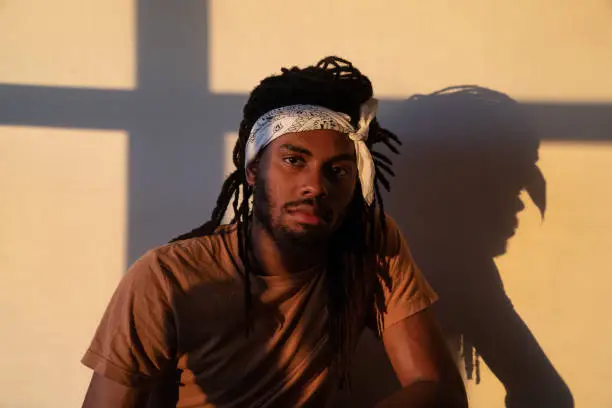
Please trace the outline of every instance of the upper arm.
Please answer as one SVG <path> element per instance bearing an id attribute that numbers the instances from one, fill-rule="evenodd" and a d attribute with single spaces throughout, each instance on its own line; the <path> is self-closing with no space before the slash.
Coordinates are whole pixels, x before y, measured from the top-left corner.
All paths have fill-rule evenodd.
<path id="1" fill-rule="evenodd" d="M 94 375 L 87 397 L 87 407 L 110 407 L 109 398 L 113 401 L 122 401 L 126 407 L 137 407 L 141 405 L 134 405 L 149 385 L 176 372 L 176 334 L 169 288 L 161 263 L 155 253 L 149 253 L 133 265 L 121 281 L 110 302 L 99 325 L 95 335 L 82 361 L 84 365 L 94 370 Z"/>
<path id="2" fill-rule="evenodd" d="M 387 217 L 386 243 L 381 255 L 388 259 L 385 279 L 390 284 L 383 287 L 386 308 L 381 312 L 382 324 L 382 338 L 389 358 L 402 385 L 405 385 L 419 379 L 439 379 L 441 366 L 448 370 L 447 361 L 452 359 L 437 328 L 431 313 L 427 309 L 437 300 L 437 296 L 416 265 L 404 237 L 391 217 Z"/>
<path id="3" fill-rule="evenodd" d="M 438 297 L 425 278 L 415 263 L 407 244 L 397 225 L 391 217 L 387 216 L 386 221 L 387 225 L 385 246 L 380 251 L 379 257 L 386 259 L 386 268 L 381 271 L 382 291 L 384 298 L 384 309 L 377 311 L 382 321 L 382 329 L 385 331 L 394 324 L 414 315 L 430 306 L 437 301 Z"/>
<path id="4" fill-rule="evenodd" d="M 463 381 L 430 311 L 425 310 L 400 321 L 387 328 L 383 334 L 383 341 L 388 357 L 401 384 L 404 388 L 383 402 L 380 407 L 404 406 L 427 407 L 467 407 L 467 398 Z"/>
<path id="5" fill-rule="evenodd" d="M 441 381 L 457 376 L 458 372 L 451 355 L 438 329 L 431 312 L 427 310 L 423 310 L 392 325 L 385 330 L 382 337 L 386 352 L 400 382 L 404 386 L 420 381 Z"/>
<path id="6" fill-rule="evenodd" d="M 383 288 L 385 299 L 385 308 L 382 312 L 382 338 L 387 355 L 400 382 L 407 392 L 400 393 L 401 402 L 412 401 L 416 403 L 417 399 L 410 399 L 418 395 L 424 396 L 425 388 L 433 395 L 440 394 L 440 398 L 450 397 L 453 406 L 465 406 L 465 393 L 463 382 L 449 350 L 438 328 L 432 313 L 429 308 L 438 298 L 415 263 L 405 240 L 393 220 L 389 218 L 385 254 L 389 260 L 387 273 L 390 287 Z M 409 399 L 403 399 L 409 394 Z"/>

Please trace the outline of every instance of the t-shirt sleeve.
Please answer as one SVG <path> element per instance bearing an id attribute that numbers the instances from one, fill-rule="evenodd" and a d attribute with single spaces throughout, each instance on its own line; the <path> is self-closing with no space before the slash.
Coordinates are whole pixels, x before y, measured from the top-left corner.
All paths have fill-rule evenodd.
<path id="1" fill-rule="evenodd" d="M 155 251 L 151 251 L 134 263 L 120 282 L 105 312 L 92 341 L 82 360 L 83 364 L 95 372 L 121 384 L 134 387 L 158 376 L 168 367 L 175 353 L 176 333 L 173 321 L 169 287 L 161 263 Z"/>
<path id="2" fill-rule="evenodd" d="M 388 282 L 382 284 L 386 311 L 385 309 L 382 314 L 382 327 L 383 331 L 392 325 L 429 307 L 439 298 L 429 284 L 416 264 L 406 242 L 395 221 L 387 214 L 386 219 L 387 230 L 386 237 L 386 243 L 382 255 L 388 259 L 388 268 L 382 272 L 386 275 L 382 280 Z"/>

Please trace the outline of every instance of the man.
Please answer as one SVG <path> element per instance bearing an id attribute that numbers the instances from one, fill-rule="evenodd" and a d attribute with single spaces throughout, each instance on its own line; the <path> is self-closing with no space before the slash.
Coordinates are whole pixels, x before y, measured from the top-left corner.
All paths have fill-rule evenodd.
<path id="1" fill-rule="evenodd" d="M 246 105 L 233 157 L 236 169 L 225 182 L 211 221 L 165 246 L 150 251 L 134 264 L 121 283 L 109 305 L 93 341 L 82 362 L 95 372 L 83 406 L 87 408 L 110 407 L 324 407 L 339 384 L 343 385 L 359 333 L 368 325 L 380 334 L 403 389 L 380 406 L 431 407 L 463 407 L 467 405 L 462 381 L 427 309 L 437 298 L 414 264 L 399 230 L 383 211 L 379 185 L 387 186 L 390 160 L 371 148 L 380 141 L 392 148 L 396 136 L 378 126 L 371 82 L 348 62 L 331 56 L 306 69 L 283 69 L 282 74 L 265 79 L 252 93 Z M 234 213 L 230 225 L 220 225 L 231 201 Z"/>

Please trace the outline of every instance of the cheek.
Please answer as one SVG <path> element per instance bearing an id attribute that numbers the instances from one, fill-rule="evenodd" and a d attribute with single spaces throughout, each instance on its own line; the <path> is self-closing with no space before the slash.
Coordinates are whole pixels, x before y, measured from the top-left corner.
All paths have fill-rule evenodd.
<path id="1" fill-rule="evenodd" d="M 336 194 L 334 198 L 334 214 L 337 222 L 341 223 L 344 218 L 353 199 L 355 194 L 359 194 L 361 197 L 361 193 L 358 193 L 356 187 L 355 183 L 346 185 L 340 186 L 335 187 Z"/>
<path id="2" fill-rule="evenodd" d="M 271 166 L 267 177 L 268 191 L 273 202 L 281 206 L 287 202 L 298 200 L 300 199 L 300 187 L 303 183 L 300 179 L 299 175 L 294 170 L 293 172 L 285 168 L 280 164 Z"/>
<path id="3" fill-rule="evenodd" d="M 348 180 L 344 183 L 340 183 L 334 187 L 334 191 L 338 194 L 336 194 L 336 200 L 343 208 L 347 207 L 353 198 L 356 193 L 357 188 L 356 187 L 356 180 Z"/>
<path id="4" fill-rule="evenodd" d="M 268 182 L 268 195 L 271 201 L 275 203 L 277 203 L 282 200 L 281 198 L 283 194 L 283 190 L 284 190 L 282 183 L 281 183 L 274 179 L 270 179 Z"/>
<path id="5" fill-rule="evenodd" d="M 267 196 L 268 211 L 273 219 L 280 219 L 283 215 L 282 208 L 284 204 L 292 200 L 292 198 L 289 194 L 289 187 L 288 183 L 284 183 L 272 177 L 267 180 L 266 192 Z M 293 200 L 295 200 L 294 196 Z"/>

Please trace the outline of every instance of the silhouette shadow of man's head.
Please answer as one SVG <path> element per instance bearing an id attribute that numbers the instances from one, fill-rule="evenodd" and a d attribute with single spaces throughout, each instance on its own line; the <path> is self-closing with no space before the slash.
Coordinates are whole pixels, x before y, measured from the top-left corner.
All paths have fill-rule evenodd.
<path id="1" fill-rule="evenodd" d="M 517 227 L 517 215 L 524 207 L 519 196 L 523 189 L 527 191 L 543 216 L 546 204 L 544 179 L 537 165 L 539 140 L 531 130 L 526 116 L 519 104 L 503 93 L 476 86 L 448 87 L 428 95 L 416 95 L 410 98 L 404 111 L 406 127 L 403 136 L 404 144 L 398 179 L 403 191 L 402 211 L 411 225 L 406 230 L 419 230 L 419 239 L 427 239 L 437 247 L 447 249 L 460 243 L 461 251 L 482 256 L 497 256 L 506 252 L 506 243 Z"/>

